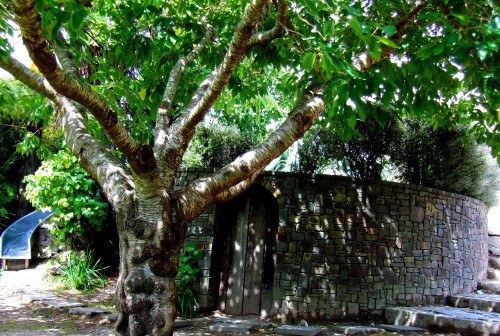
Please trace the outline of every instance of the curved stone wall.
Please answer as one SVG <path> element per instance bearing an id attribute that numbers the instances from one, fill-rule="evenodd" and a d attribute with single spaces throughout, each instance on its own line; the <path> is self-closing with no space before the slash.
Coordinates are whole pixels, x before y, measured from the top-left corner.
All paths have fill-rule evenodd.
<path id="1" fill-rule="evenodd" d="M 488 252 L 487 247 L 487 208 L 484 203 L 469 197 L 419 186 L 379 181 L 366 181 L 338 176 L 263 172 L 256 182 L 266 188 L 277 200 L 279 215 L 272 296 L 272 309 L 261 313 L 282 319 L 291 318 L 324 319 L 381 315 L 385 306 L 400 305 L 423 305 L 443 303 L 448 294 L 467 293 L 476 289 L 477 282 L 486 277 Z M 210 259 L 218 208 L 213 207 L 191 224 L 188 239 L 199 242 L 199 247 L 206 249 L 206 256 L 200 267 L 204 268 L 199 290 L 201 307 L 212 308 L 217 306 L 217 284 L 210 281 L 214 273 L 210 271 L 219 261 Z M 206 169 L 180 171 L 178 186 L 211 171 Z"/>

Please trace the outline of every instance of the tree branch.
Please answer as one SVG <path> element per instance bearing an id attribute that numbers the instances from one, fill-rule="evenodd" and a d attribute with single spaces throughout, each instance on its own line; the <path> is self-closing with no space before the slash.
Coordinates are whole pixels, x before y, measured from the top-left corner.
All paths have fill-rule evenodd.
<path id="1" fill-rule="evenodd" d="M 190 104 L 179 120 L 179 135 L 183 136 L 186 129 L 192 129 L 200 122 L 216 100 L 220 95 L 227 84 L 232 74 L 243 58 L 247 55 L 250 50 L 247 46 L 248 41 L 253 35 L 257 25 L 260 23 L 261 16 L 269 0 L 254 0 L 247 8 L 240 22 L 238 23 L 237 28 L 224 59 L 221 64 L 212 74 L 209 78 L 207 84 L 207 88 L 202 97 L 194 104 Z"/>
<path id="2" fill-rule="evenodd" d="M 232 199 L 240 194 L 249 188 L 260 174 L 264 168 L 264 167 L 253 174 L 247 179 L 233 186 L 214 197 L 214 204 L 220 204 L 226 202 Z"/>
<path id="3" fill-rule="evenodd" d="M 203 38 L 193 50 L 184 57 L 180 58 L 174 66 L 171 71 L 158 113 L 156 124 L 155 137 L 156 135 L 155 146 L 161 146 L 166 143 L 167 137 L 167 129 L 169 125 L 169 115 L 171 107 L 178 85 L 187 66 L 194 61 L 204 48 L 206 44 L 214 38 L 215 33 L 213 27 L 209 26 Z"/>
<path id="4" fill-rule="evenodd" d="M 85 113 L 79 110 L 84 107 L 75 104 L 65 97 L 55 92 L 46 82 L 43 77 L 32 71 L 18 61 L 9 56 L 7 64 L 0 57 L 0 67 L 12 74 L 15 78 L 36 92 L 50 99 L 61 113 L 61 119 L 66 143 L 72 152 L 77 156 L 82 167 L 102 186 L 103 190 L 111 203 L 116 205 L 123 196 L 125 192 L 133 189 L 133 183 L 122 162 L 112 154 L 110 150 L 102 143 L 88 134 L 86 123 Z"/>
<path id="5" fill-rule="evenodd" d="M 81 104 L 93 114 L 103 129 L 113 142 L 127 158 L 133 170 L 139 173 L 147 173 L 155 169 L 156 165 L 152 151 L 148 146 L 139 143 L 129 135 L 127 131 L 119 121 L 116 113 L 112 110 L 103 97 L 73 79 L 59 67 L 56 58 L 44 36 L 41 25 L 41 16 L 32 0 L 18 0 L 12 2 L 16 21 L 19 25 L 24 43 L 32 60 L 53 88 L 59 93 Z"/>
<path id="6" fill-rule="evenodd" d="M 270 0 L 254 0 L 246 9 L 237 27 L 232 40 L 221 64 L 200 86 L 196 91 L 193 97 L 181 116 L 171 128 L 165 149 L 161 154 L 161 160 L 168 160 L 167 164 L 164 168 L 167 175 L 173 177 L 180 163 L 182 156 L 193 136 L 195 127 L 202 120 L 224 89 L 235 69 L 250 50 L 247 46 L 248 42 L 260 25 L 262 14 L 267 5 Z M 173 178 L 169 178 L 166 184 L 173 183 Z"/>
<path id="7" fill-rule="evenodd" d="M 429 1 L 426 0 L 421 2 L 417 2 L 417 4 L 413 10 L 409 13 L 400 21 L 395 25 L 397 32 L 389 39 L 396 44 L 399 44 L 413 23 L 419 12 L 423 10 L 427 5 Z M 382 56 L 378 59 L 371 57 L 368 52 L 363 53 L 357 56 L 353 61 L 353 66 L 357 68 L 360 71 L 365 72 L 372 66 L 381 62 L 391 55 L 396 49 L 385 45 L 384 45 L 382 45 Z"/>
<path id="8" fill-rule="evenodd" d="M 60 32 L 59 32 L 55 42 L 52 45 L 58 59 L 61 65 L 63 70 L 74 80 L 81 84 L 82 84 L 82 78 L 79 73 L 77 67 L 74 62 L 73 55 L 69 51 L 66 41 Z"/>
<path id="9" fill-rule="evenodd" d="M 281 0 L 283 1 L 278 1 L 277 5 L 278 17 L 276 21 L 275 26 L 271 29 L 267 31 L 259 33 L 254 34 L 249 40 L 247 44 L 247 48 L 251 49 L 258 45 L 262 45 L 267 44 L 280 37 L 283 36 L 288 20 L 288 6 L 285 0 Z"/>
<path id="10" fill-rule="evenodd" d="M 179 193 L 176 199 L 176 209 L 178 218 L 187 218 L 187 221 L 194 219 L 216 200 L 223 199 L 225 190 L 233 187 L 250 178 L 255 174 L 261 171 L 271 160 L 280 155 L 295 141 L 301 137 L 324 110 L 325 106 L 323 99 L 323 85 L 309 87 L 301 96 L 287 118 L 280 127 L 269 135 L 268 139 L 258 146 L 239 157 L 209 177 L 195 180 Z M 229 192 L 234 196 L 238 188 L 244 188 L 244 183 L 240 187 L 236 187 Z"/>
<path id="11" fill-rule="evenodd" d="M 81 105 L 75 103 L 63 96 L 59 95 L 56 100 L 61 114 L 61 122 L 65 140 L 72 153 L 77 157 L 80 165 L 98 182 L 109 201 L 114 207 L 119 204 L 134 190 L 134 183 L 129 173 L 122 162 L 101 142 L 88 133 L 86 125 L 86 118 Z"/>
<path id="12" fill-rule="evenodd" d="M 48 84 L 44 79 L 44 78 L 25 66 L 20 62 L 13 58 L 9 54 L 8 58 L 8 62 L 4 62 L 2 58 L 0 58 L 0 67 L 11 74 L 14 78 L 18 80 L 36 92 L 44 96 L 53 101 L 56 97 L 56 93 Z"/>

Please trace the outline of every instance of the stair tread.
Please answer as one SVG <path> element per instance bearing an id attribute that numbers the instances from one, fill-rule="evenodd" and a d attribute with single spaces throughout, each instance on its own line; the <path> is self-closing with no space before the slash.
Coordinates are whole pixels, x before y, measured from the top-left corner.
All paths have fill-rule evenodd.
<path id="1" fill-rule="evenodd" d="M 445 306 L 434 306 L 432 307 L 394 307 L 386 308 L 385 315 L 388 322 L 395 325 L 405 325 L 419 327 L 434 331 L 458 332 L 466 335 L 470 335 L 474 334 L 486 336 L 500 335 L 500 314 L 492 312 L 483 311 L 466 308 L 460 308 Z"/>
<path id="2" fill-rule="evenodd" d="M 460 319 L 465 320 L 487 322 L 497 324 L 500 326 L 500 314 L 493 312 L 489 312 L 467 308 L 461 308 L 445 306 L 431 306 L 427 307 L 390 307 L 385 310 L 408 312 L 415 313 L 425 313 L 431 315 L 438 315 L 442 317 L 449 317 L 452 319 Z"/>

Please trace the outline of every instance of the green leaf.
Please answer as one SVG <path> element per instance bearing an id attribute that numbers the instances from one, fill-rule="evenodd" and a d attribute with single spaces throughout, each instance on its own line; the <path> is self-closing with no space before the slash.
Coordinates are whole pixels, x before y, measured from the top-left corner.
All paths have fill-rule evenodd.
<path id="1" fill-rule="evenodd" d="M 486 28 L 489 33 L 495 33 L 499 34 L 500 32 L 500 16 L 497 16 L 493 18 L 490 23 L 486 25 Z"/>
<path id="2" fill-rule="evenodd" d="M 354 31 L 357 36 L 361 38 L 365 38 L 364 37 L 360 23 L 357 17 L 355 16 L 353 16 L 349 23 L 351 27 Z"/>
<path id="3" fill-rule="evenodd" d="M 331 78 L 332 74 L 338 69 L 335 65 L 331 58 L 327 53 L 323 53 L 321 59 L 320 64 L 323 69 L 326 73 L 327 80 Z"/>
<path id="4" fill-rule="evenodd" d="M 81 28 L 80 27 L 83 21 L 87 15 L 88 14 L 86 10 L 81 10 L 83 11 L 78 11 L 73 13 L 71 17 L 71 24 L 74 30 L 75 29 Z"/>
<path id="5" fill-rule="evenodd" d="M 393 48 L 394 48 L 398 49 L 396 48 L 400 47 L 391 40 L 387 38 L 380 36 L 374 35 L 373 37 L 380 41 L 381 42 Z"/>
<path id="6" fill-rule="evenodd" d="M 436 56 L 441 54 L 444 51 L 445 43 L 439 43 L 433 48 L 433 52 L 432 54 Z"/>
<path id="7" fill-rule="evenodd" d="M 352 114 L 347 120 L 348 125 L 352 130 L 356 126 L 357 120 L 356 115 Z"/>
<path id="8" fill-rule="evenodd" d="M 352 6 L 348 6 L 344 4 L 341 4 L 341 7 L 346 10 L 351 14 L 355 16 L 361 16 L 361 14 L 357 9 Z"/>
<path id="9" fill-rule="evenodd" d="M 372 57 L 376 59 L 380 59 L 382 55 L 382 49 L 380 45 L 376 42 L 374 40 L 370 40 L 369 44 L 368 45 L 368 49 L 369 53 Z"/>
<path id="10" fill-rule="evenodd" d="M 313 70 L 316 59 L 316 53 L 307 52 L 301 62 L 303 68 L 307 71 L 310 72 Z"/>
<path id="11" fill-rule="evenodd" d="M 397 28 L 395 26 L 391 25 L 386 25 L 381 28 L 382 31 L 390 37 L 397 33 Z"/>
<path id="12" fill-rule="evenodd" d="M 499 43 L 495 42 L 487 42 L 488 48 L 493 51 L 498 52 L 499 50 Z"/>
<path id="13" fill-rule="evenodd" d="M 489 52 L 487 45 L 483 44 L 479 44 L 477 47 L 477 53 L 480 60 L 483 61 L 488 56 Z"/>

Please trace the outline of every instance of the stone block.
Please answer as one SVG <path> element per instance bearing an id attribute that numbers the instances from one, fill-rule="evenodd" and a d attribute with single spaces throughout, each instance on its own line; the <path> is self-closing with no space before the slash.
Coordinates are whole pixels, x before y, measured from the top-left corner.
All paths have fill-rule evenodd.
<path id="1" fill-rule="evenodd" d="M 86 307 L 76 307 L 74 308 L 70 308 L 69 310 L 69 314 L 78 315 L 84 315 L 91 316 L 101 314 L 106 314 L 111 313 L 111 310 L 102 308 L 90 307 L 92 308 Z"/>
<path id="2" fill-rule="evenodd" d="M 288 325 L 283 325 L 274 329 L 274 332 L 280 334 L 290 335 L 309 336 L 313 336 L 318 334 L 321 332 L 321 328 L 313 327 L 300 326 Z"/>
<path id="3" fill-rule="evenodd" d="M 410 221 L 417 222 L 421 222 L 424 220 L 425 216 L 425 211 L 423 207 L 420 207 L 415 206 L 411 207 Z"/>
<path id="4" fill-rule="evenodd" d="M 338 326 L 331 329 L 333 329 L 333 330 L 341 333 L 345 335 L 362 335 L 380 333 L 384 331 L 383 329 L 379 328 L 363 326 Z"/>
<path id="5" fill-rule="evenodd" d="M 388 325 L 385 324 L 377 326 L 387 331 L 402 332 L 417 332 L 422 333 L 426 332 L 426 329 L 417 327 L 402 325 Z"/>
<path id="6" fill-rule="evenodd" d="M 80 307 L 84 307 L 88 306 L 86 304 L 74 301 L 44 301 L 43 304 L 49 307 L 62 308 L 69 308 Z"/>
<path id="7" fill-rule="evenodd" d="M 246 333 L 250 331 L 253 327 L 253 325 L 251 324 L 235 323 L 219 323 L 209 326 L 209 331 L 213 332 L 226 333 L 230 333 L 234 332 L 239 333 Z"/>

